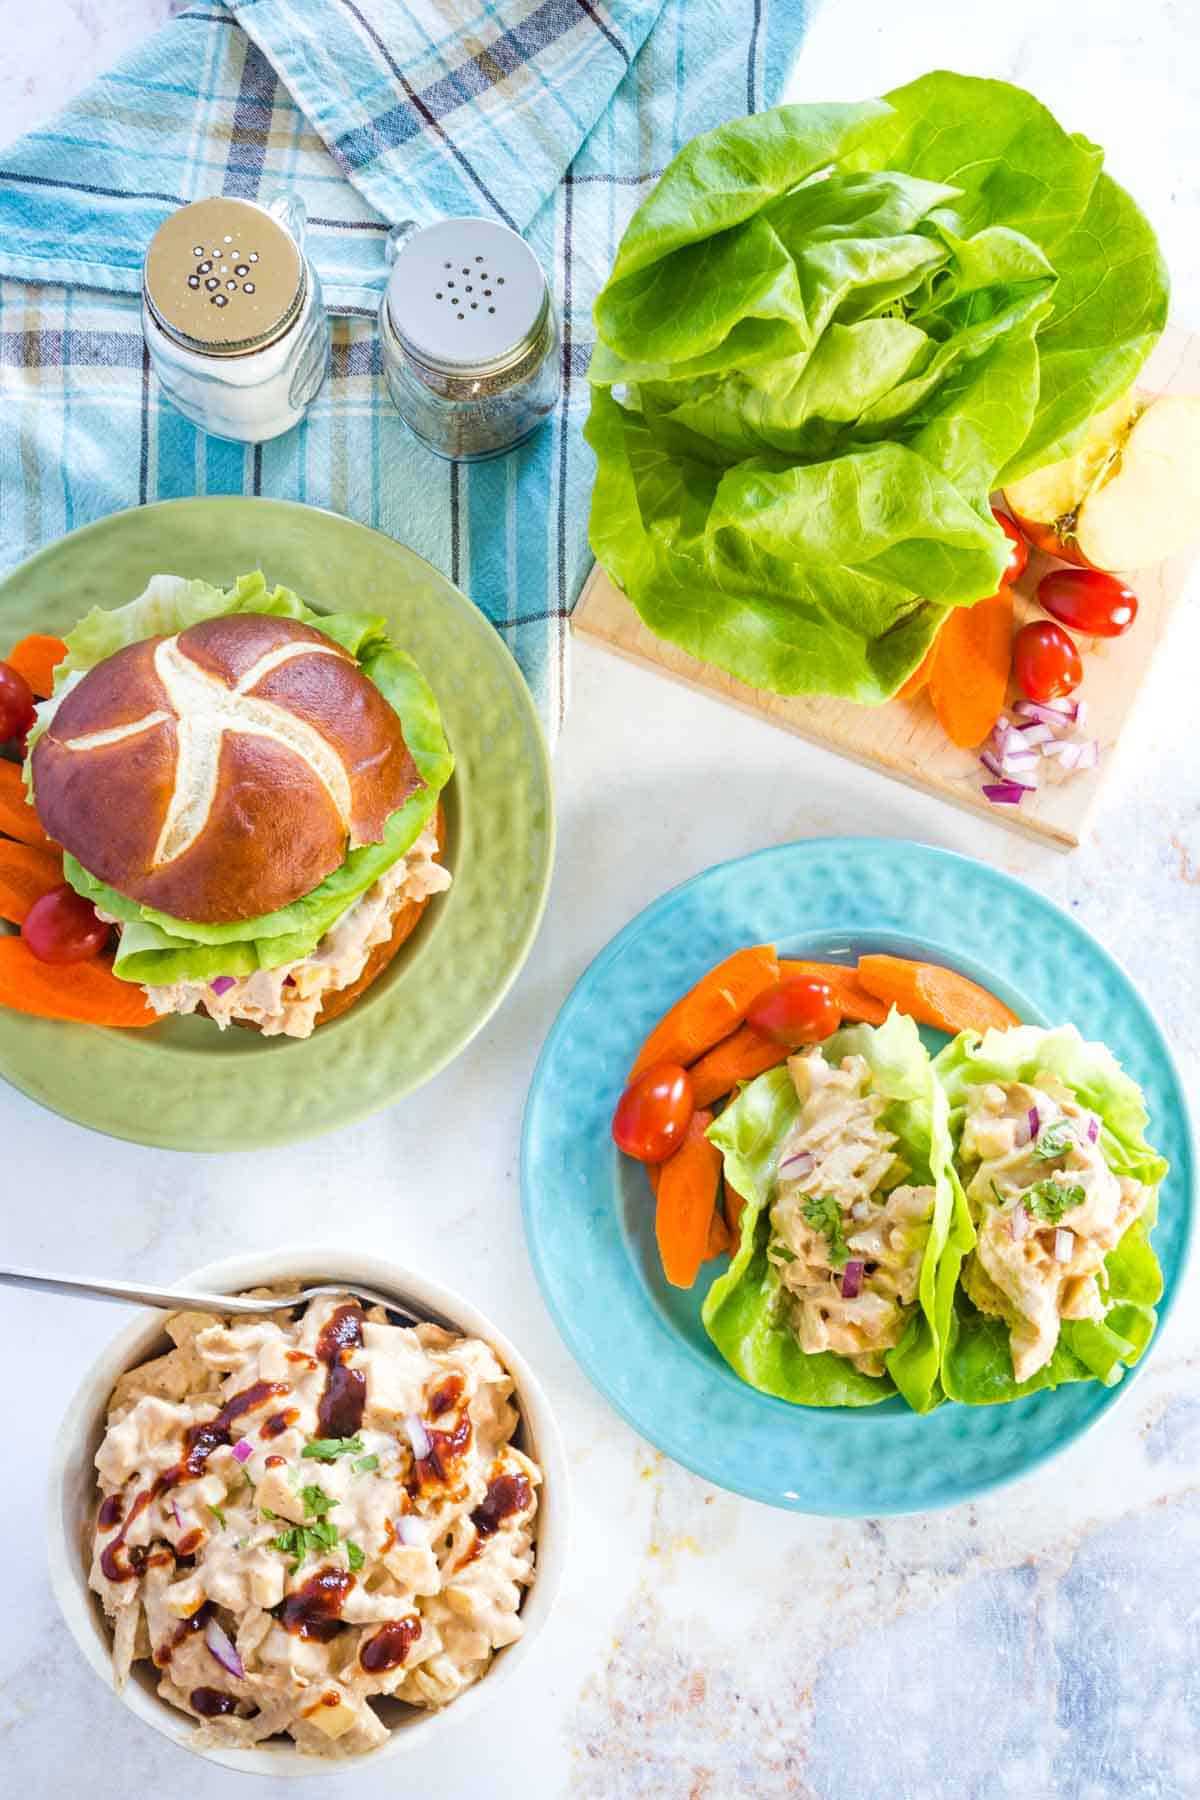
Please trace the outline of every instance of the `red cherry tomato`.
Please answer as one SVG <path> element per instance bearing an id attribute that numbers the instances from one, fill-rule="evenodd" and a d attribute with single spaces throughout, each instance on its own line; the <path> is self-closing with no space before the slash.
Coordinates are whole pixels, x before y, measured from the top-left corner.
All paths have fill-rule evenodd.
<path id="1" fill-rule="evenodd" d="M 23 675 L 7 663 L 0 661 L 0 743 L 23 736 L 34 722 L 35 710 L 33 694 Z"/>
<path id="2" fill-rule="evenodd" d="M 1074 642 L 1059 625 L 1046 621 L 1026 623 L 1016 635 L 1013 648 L 1013 666 L 1017 682 L 1027 699 L 1041 703 L 1071 694 L 1082 679 L 1082 662 Z"/>
<path id="3" fill-rule="evenodd" d="M 761 994 L 749 1008 L 746 1021 L 757 1033 L 773 1042 L 792 1048 L 821 1041 L 829 1037 L 841 1024 L 840 1012 L 828 982 L 813 978 L 798 978 L 784 983 Z"/>
<path id="4" fill-rule="evenodd" d="M 1137 615 L 1138 601 L 1134 593 L 1113 576 L 1094 570 L 1058 568 L 1042 577 L 1037 589 L 1038 603 L 1054 618 L 1062 624 L 1089 636 L 1118 637 L 1129 629 Z"/>
<path id="5" fill-rule="evenodd" d="M 1015 584 L 1024 572 L 1028 560 L 1029 546 L 1025 538 L 1011 517 L 993 506 L 992 511 L 995 520 L 1010 541 L 1010 550 L 1009 557 L 1002 583 L 1009 585 Z"/>
<path id="6" fill-rule="evenodd" d="M 656 1164 L 666 1161 L 683 1141 L 694 1111 L 693 1083 L 688 1072 L 679 1064 L 665 1062 L 648 1067 L 626 1089 L 617 1105 L 612 1126 L 613 1139 L 625 1154 L 644 1163 Z"/>
<path id="7" fill-rule="evenodd" d="M 98 918 L 92 905 L 80 896 L 66 883 L 39 897 L 30 908 L 21 927 L 21 935 L 34 956 L 44 963 L 65 964 L 86 961 L 98 955 L 108 941 L 111 927 Z"/>

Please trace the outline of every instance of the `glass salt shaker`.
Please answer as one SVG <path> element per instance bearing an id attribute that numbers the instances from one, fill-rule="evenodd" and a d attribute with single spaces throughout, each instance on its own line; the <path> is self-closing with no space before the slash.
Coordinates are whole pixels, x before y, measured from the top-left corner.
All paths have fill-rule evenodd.
<path id="1" fill-rule="evenodd" d="M 194 424 L 214 436 L 253 444 L 280 436 L 299 422 L 323 384 L 329 357 L 330 329 L 316 272 L 303 252 L 305 210 L 299 198 L 282 196 L 268 205 L 220 195 L 188 204 L 166 218 L 150 242 L 143 269 L 142 327 L 152 363 L 168 399 Z"/>
<path id="2" fill-rule="evenodd" d="M 553 411 L 561 386 L 558 330 L 547 281 L 538 259 L 517 232 L 487 217 L 453 217 L 422 228 L 410 221 L 394 229 L 388 247 L 394 259 L 379 316 L 384 374 L 394 403 L 412 432 L 436 454 L 455 461 L 483 460 L 509 450 L 533 434 Z"/>

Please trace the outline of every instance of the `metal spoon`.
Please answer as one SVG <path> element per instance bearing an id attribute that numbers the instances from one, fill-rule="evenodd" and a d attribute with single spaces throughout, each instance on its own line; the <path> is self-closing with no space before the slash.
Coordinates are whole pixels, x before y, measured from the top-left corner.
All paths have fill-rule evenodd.
<path id="1" fill-rule="evenodd" d="M 305 1286 L 292 1293 L 256 1298 L 142 1286 L 119 1282 L 87 1280 L 0 1265 L 0 1284 L 46 1292 L 175 1310 L 212 1311 L 220 1314 L 261 1315 L 288 1309 L 323 1296 L 348 1296 L 381 1305 L 409 1326 L 424 1322 L 447 1323 L 431 1313 L 417 1314 L 391 1297 L 367 1286 L 330 1283 Z"/>

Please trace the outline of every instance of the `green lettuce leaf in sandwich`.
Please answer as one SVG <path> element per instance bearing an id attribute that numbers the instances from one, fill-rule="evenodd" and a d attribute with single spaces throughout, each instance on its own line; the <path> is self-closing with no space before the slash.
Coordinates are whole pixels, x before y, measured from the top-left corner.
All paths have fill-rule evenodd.
<path id="1" fill-rule="evenodd" d="M 204 582 L 157 575 L 140 598 L 110 612 L 94 607 L 66 638 L 68 652 L 30 736 L 24 777 L 46 829 L 64 845 L 66 878 L 121 930 L 113 972 L 147 988 L 164 1011 L 206 1010 L 223 1025 L 234 1019 L 300 1037 L 384 967 L 427 898 L 450 881 L 439 861 L 442 792 L 454 768 L 434 694 L 412 658 L 389 640 L 384 619 L 364 612 L 318 613 L 256 571 L 225 592 Z"/>

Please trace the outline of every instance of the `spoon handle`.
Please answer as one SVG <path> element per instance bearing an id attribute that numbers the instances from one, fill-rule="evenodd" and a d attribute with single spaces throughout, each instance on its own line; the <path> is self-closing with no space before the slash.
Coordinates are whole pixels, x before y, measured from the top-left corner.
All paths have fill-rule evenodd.
<path id="1" fill-rule="evenodd" d="M 143 1305 L 178 1310 L 201 1310 L 228 1314 L 233 1313 L 259 1314 L 288 1305 L 287 1295 L 265 1301 L 152 1287 L 112 1281 L 85 1280 L 51 1273 L 4 1266 L 0 1266 L 0 1284 L 73 1297 L 109 1300 L 120 1304 Z"/>

